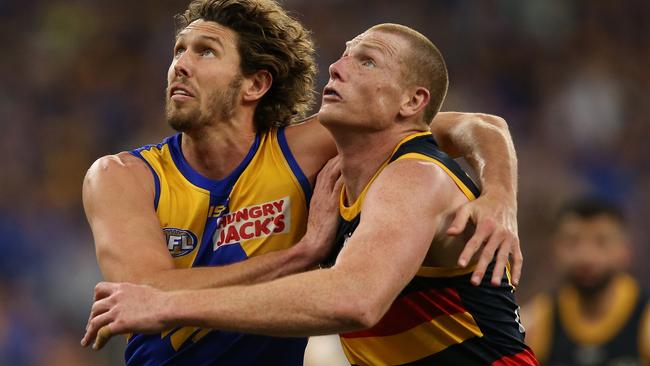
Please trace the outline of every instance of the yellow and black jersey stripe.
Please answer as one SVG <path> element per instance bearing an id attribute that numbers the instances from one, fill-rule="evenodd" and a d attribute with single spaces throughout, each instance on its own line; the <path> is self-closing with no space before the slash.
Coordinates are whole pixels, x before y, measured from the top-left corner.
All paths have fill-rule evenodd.
<path id="1" fill-rule="evenodd" d="M 518 307 L 514 299 L 514 290 L 506 273 L 499 287 L 489 285 L 493 264 L 488 268 L 483 285 L 475 288 L 470 282 L 472 268 L 421 267 L 411 282 L 403 289 L 379 323 L 369 330 L 340 334 L 342 346 L 351 364 L 361 365 L 537 365 L 535 358 L 523 341 L 524 331 L 519 322 Z M 399 143 L 388 160 L 383 164 L 361 194 L 357 201 L 348 206 L 345 199 L 345 189 L 341 192 L 340 207 L 340 224 L 336 239 L 336 252 L 328 261 L 327 265 L 332 265 L 347 239 L 352 236 L 360 221 L 362 204 L 367 191 L 380 172 L 392 162 L 404 159 L 416 159 L 434 163 L 446 172 L 468 199 L 473 200 L 480 195 L 479 189 L 455 161 L 439 150 L 430 132 L 412 134 Z"/>

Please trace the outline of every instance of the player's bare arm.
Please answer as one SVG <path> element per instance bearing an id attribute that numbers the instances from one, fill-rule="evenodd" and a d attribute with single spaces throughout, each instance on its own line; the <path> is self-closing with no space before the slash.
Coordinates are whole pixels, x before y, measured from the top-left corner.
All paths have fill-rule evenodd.
<path id="1" fill-rule="evenodd" d="M 364 202 L 363 215 L 359 226 L 340 254 L 335 265 L 331 268 L 292 275 L 260 285 L 242 286 L 196 291 L 162 292 L 149 287 L 126 284 L 102 283 L 97 286 L 99 298 L 93 306 L 90 322 L 82 344 L 89 345 L 95 340 L 99 329 L 103 328 L 95 347 L 99 348 L 113 335 L 132 331 L 154 332 L 172 325 L 193 325 L 210 328 L 263 334 L 292 336 L 335 333 L 368 328 L 377 323 L 401 290 L 415 275 L 429 251 L 433 238 L 444 234 L 453 210 L 467 200 L 442 169 L 429 163 L 411 160 L 404 160 L 392 164 L 384 170 L 371 187 Z M 387 215 L 387 211 L 400 214 Z"/>
<path id="2" fill-rule="evenodd" d="M 336 179 L 322 180 L 316 185 L 311 205 L 314 212 L 323 213 L 312 216 L 320 230 L 313 230 L 296 245 L 291 248 L 252 258 L 246 261 L 226 266 L 179 269 L 175 267 L 153 206 L 154 192 L 153 175 L 143 161 L 127 153 L 117 155 L 100 158 L 89 170 L 84 181 L 83 190 L 84 208 L 94 236 L 97 258 L 104 278 L 109 281 L 144 284 L 167 290 L 215 287 L 264 281 L 311 268 L 326 256 L 336 223 Z M 332 162 L 323 169 L 327 172 L 338 170 L 338 162 Z M 327 175 L 336 178 L 336 173 Z"/>
<path id="3" fill-rule="evenodd" d="M 517 157 L 506 121 L 498 116 L 477 113 L 439 112 L 430 125 L 431 130 L 441 149 L 454 157 L 464 156 L 479 176 L 482 187 L 482 194 L 477 200 L 469 202 L 459 208 L 448 234 L 455 235 L 462 233 L 470 220 L 476 224 L 475 234 L 468 242 L 458 261 L 460 266 L 467 266 L 475 254 L 481 250 L 480 259 L 476 267 L 472 281 L 476 286 L 480 283 L 490 262 L 496 257 L 497 262 L 492 277 L 492 284 L 498 285 L 510 253 L 512 257 L 512 283 L 517 285 L 520 278 L 523 259 L 519 242 L 517 224 Z M 312 183 L 321 166 L 337 152 L 332 136 L 318 121 L 315 115 L 301 123 L 287 128 L 287 140 L 299 164 Z"/>
<path id="4" fill-rule="evenodd" d="M 490 262 L 496 257 L 496 265 L 491 279 L 492 285 L 498 285 L 502 277 L 509 254 L 512 254 L 512 281 L 515 286 L 519 282 L 523 259 L 518 238 L 517 219 L 517 161 L 515 149 L 505 119 L 492 115 L 449 112 L 438 114 L 431 127 L 441 148 L 454 156 L 463 155 L 479 175 L 482 186 L 482 192 L 479 198 L 464 205 L 456 213 L 456 217 L 447 234 L 458 235 L 463 232 L 469 217 L 476 225 L 475 234 L 468 242 L 458 261 L 459 265 L 466 266 L 477 251 L 481 250 L 481 255 L 471 280 L 476 286 L 480 283 Z"/>

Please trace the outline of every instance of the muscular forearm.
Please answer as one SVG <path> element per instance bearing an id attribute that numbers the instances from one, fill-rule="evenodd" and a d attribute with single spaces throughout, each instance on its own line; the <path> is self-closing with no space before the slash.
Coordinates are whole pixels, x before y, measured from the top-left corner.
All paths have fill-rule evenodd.
<path id="1" fill-rule="evenodd" d="M 170 292 L 166 305 L 161 308 L 161 317 L 169 325 L 183 325 L 276 336 L 305 336 L 319 334 L 329 334 L 367 328 L 361 312 L 356 311 L 358 303 L 352 298 L 345 298 L 346 288 L 350 286 L 349 279 L 345 282 L 334 270 L 317 270 L 284 278 L 264 284 L 192 291 Z"/>
<path id="2" fill-rule="evenodd" d="M 105 276 L 106 280 L 117 282 L 129 282 L 137 284 L 149 285 L 162 290 L 203 289 L 237 285 L 252 284 L 268 281 L 291 274 L 298 273 L 314 267 L 318 261 L 300 243 L 288 249 L 273 252 L 251 258 L 244 261 L 228 265 L 207 267 L 160 269 L 154 270 L 144 269 L 137 272 L 133 272 L 114 270 L 115 276 Z"/>
<path id="3" fill-rule="evenodd" d="M 464 156 L 478 174 L 482 185 L 483 194 L 499 194 L 506 198 L 516 199 L 517 187 L 517 160 L 514 146 L 505 121 L 499 117 L 488 115 L 469 113 L 446 112 L 438 114 L 431 125 L 432 130 L 442 149 L 454 156 Z"/>

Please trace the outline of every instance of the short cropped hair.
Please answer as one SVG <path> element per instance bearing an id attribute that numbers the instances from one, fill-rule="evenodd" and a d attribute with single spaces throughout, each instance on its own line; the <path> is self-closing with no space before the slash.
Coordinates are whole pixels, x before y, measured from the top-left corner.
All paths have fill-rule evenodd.
<path id="1" fill-rule="evenodd" d="M 447 92 L 449 81 L 447 68 L 443 56 L 436 46 L 425 36 L 411 28 L 398 24 L 386 23 L 371 27 L 369 30 L 380 31 L 399 36 L 409 42 L 408 53 L 403 59 L 405 66 L 403 72 L 405 80 L 411 85 L 416 85 L 425 87 L 430 92 L 430 100 L 424 111 L 424 120 L 428 125 L 438 112 L 445 98 Z"/>
<path id="2" fill-rule="evenodd" d="M 184 13 L 175 15 L 177 34 L 191 23 L 199 19 L 215 22 L 234 31 L 237 35 L 237 47 L 241 61 L 240 68 L 243 75 L 249 76 L 260 70 L 267 70 L 273 77 L 272 86 L 262 98 L 257 106 L 254 117 L 255 127 L 258 132 L 263 133 L 274 127 L 284 127 L 294 120 L 304 117 L 314 102 L 314 82 L 316 71 L 316 65 L 314 59 L 314 48 L 310 33 L 296 20 L 290 16 L 274 0 L 193 0 Z"/>
<path id="3" fill-rule="evenodd" d="M 604 215 L 612 219 L 622 226 L 626 226 L 626 219 L 622 209 L 619 206 L 612 202 L 603 198 L 595 196 L 583 196 L 567 202 L 562 206 L 557 217 L 560 221 L 564 219 L 568 216 L 576 216 L 581 219 L 592 219 Z"/>

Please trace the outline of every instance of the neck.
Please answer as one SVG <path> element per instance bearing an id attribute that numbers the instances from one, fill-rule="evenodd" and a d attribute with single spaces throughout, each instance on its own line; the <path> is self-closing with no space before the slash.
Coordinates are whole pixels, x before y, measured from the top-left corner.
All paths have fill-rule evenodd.
<path id="1" fill-rule="evenodd" d="M 255 138 L 255 131 L 252 114 L 245 116 L 240 116 L 245 113 L 240 113 L 225 121 L 217 121 L 213 124 L 183 133 L 181 145 L 184 157 L 192 168 L 205 177 L 216 180 L 222 179 L 229 175 L 241 162 L 248 152 Z"/>
<path id="2" fill-rule="evenodd" d="M 409 135 L 423 131 L 413 128 L 397 130 L 393 128 L 379 131 L 360 131 L 330 130 L 335 139 L 341 160 L 341 169 L 348 200 L 350 204 L 357 200 L 363 190 L 383 163 L 389 158 L 394 149 L 400 141 Z"/>

